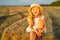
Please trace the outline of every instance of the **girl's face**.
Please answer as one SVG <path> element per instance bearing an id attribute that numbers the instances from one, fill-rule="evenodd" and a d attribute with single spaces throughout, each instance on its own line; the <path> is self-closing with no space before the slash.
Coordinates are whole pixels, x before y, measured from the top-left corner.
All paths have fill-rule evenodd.
<path id="1" fill-rule="evenodd" d="M 39 7 L 36 6 L 32 8 L 32 14 L 36 17 L 40 14 L 40 10 Z"/>

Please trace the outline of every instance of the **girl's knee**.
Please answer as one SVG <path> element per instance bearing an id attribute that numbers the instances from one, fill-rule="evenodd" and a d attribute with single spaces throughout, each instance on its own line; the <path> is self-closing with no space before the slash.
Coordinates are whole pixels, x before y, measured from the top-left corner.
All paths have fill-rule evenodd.
<path id="1" fill-rule="evenodd" d="M 31 32 L 30 35 L 36 35 L 36 33 L 35 32 Z"/>
<path id="2" fill-rule="evenodd" d="M 36 34 L 33 32 L 31 32 L 30 35 L 30 40 L 35 40 L 36 38 Z"/>

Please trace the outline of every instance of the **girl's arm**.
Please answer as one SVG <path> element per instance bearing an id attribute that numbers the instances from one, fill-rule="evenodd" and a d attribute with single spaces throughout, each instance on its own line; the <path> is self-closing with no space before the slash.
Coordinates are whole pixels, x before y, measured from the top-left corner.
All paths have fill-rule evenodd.
<path id="1" fill-rule="evenodd" d="M 42 28 L 37 28 L 36 33 L 36 34 L 41 36 L 41 34 L 44 30 L 46 28 L 46 24 L 44 19 L 42 20 L 40 20 L 39 24 L 38 22 L 38 27 L 42 26 Z M 40 23 L 41 22 L 43 23 Z"/>
<path id="2" fill-rule="evenodd" d="M 28 16 L 27 21 L 30 27 L 31 26 L 32 28 L 33 24 L 33 22 L 32 21 Z"/>
<path id="3" fill-rule="evenodd" d="M 44 19 L 43 21 L 43 25 L 42 29 L 39 30 L 42 32 L 46 29 L 46 23 Z"/>
<path id="4" fill-rule="evenodd" d="M 35 32 L 36 31 L 32 28 L 33 24 L 32 20 L 28 17 L 27 19 L 29 26 L 30 30 Z"/>

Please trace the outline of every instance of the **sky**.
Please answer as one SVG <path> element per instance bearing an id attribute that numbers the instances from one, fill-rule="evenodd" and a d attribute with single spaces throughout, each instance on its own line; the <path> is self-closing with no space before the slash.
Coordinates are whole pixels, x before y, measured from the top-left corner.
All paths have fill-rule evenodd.
<path id="1" fill-rule="evenodd" d="M 34 3 L 45 4 L 50 4 L 55 1 L 57 0 L 0 0 L 0 6 L 3 5 L 30 5 Z"/>

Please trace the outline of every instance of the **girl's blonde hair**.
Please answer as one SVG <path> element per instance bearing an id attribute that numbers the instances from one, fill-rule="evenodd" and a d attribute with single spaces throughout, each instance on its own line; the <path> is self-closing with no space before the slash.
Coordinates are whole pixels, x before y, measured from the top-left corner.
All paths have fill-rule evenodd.
<path id="1" fill-rule="evenodd" d="M 28 11 L 29 13 L 28 18 L 30 23 L 29 24 L 33 26 L 34 24 L 33 20 L 33 16 L 32 11 L 31 11 L 34 6 L 35 8 L 35 6 L 39 8 L 40 12 L 40 15 L 42 15 L 42 9 L 40 5 L 38 4 L 33 4 L 29 7 Z"/>

